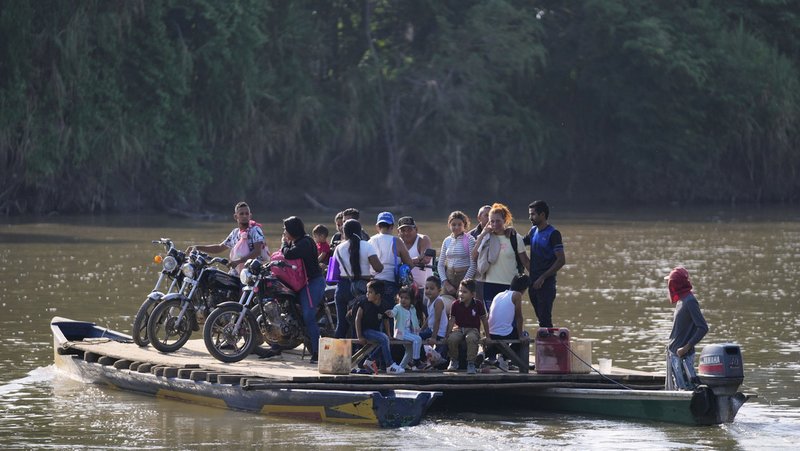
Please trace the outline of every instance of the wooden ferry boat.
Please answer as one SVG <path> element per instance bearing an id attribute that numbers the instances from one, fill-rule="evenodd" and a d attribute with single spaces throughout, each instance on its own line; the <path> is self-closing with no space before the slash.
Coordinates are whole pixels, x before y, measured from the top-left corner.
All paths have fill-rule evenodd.
<path id="1" fill-rule="evenodd" d="M 460 372 L 408 372 L 400 375 L 322 374 L 306 360 L 299 350 L 285 351 L 281 361 L 265 361 L 252 357 L 236 363 L 222 363 L 209 356 L 201 340 L 191 340 L 178 352 L 167 354 L 135 345 L 130 336 L 86 322 L 56 317 L 51 320 L 55 365 L 75 379 L 90 383 L 103 384 L 130 391 L 204 405 L 319 421 L 391 428 L 418 424 L 430 408 L 447 411 L 466 409 L 472 412 L 522 410 L 559 411 L 691 424 L 717 424 L 731 421 L 748 396 L 734 390 L 703 387 L 694 391 L 665 391 L 663 375 L 615 368 L 608 375 L 590 374 L 543 374 L 495 371 L 470 375 Z M 485 403 L 487 392 L 491 393 L 491 403 Z"/>

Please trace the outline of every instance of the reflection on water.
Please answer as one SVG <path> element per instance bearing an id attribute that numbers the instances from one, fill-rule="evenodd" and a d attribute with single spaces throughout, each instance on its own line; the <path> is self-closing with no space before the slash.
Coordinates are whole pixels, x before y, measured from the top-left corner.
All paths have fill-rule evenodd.
<path id="1" fill-rule="evenodd" d="M 672 307 L 667 298 L 663 278 L 673 265 L 682 264 L 690 270 L 703 311 L 712 329 L 701 344 L 732 341 L 742 345 L 746 391 L 758 392 L 759 398 L 743 407 L 732 425 L 703 428 L 560 415 L 510 412 L 508 416 L 436 413 L 419 427 L 386 432 L 347 426 L 302 423 L 190 405 L 84 385 L 65 378 L 52 369 L 52 343 L 48 323 L 53 315 L 89 320 L 128 332 L 134 313 L 155 282 L 159 268 L 151 260 L 160 250 L 149 242 L 160 237 L 172 237 L 178 245 L 220 242 L 233 226 L 228 223 L 178 223 L 158 218 L 66 220 L 58 223 L 10 224 L 0 226 L 0 305 L 5 311 L 0 317 L 0 431 L 0 446 L 18 448 L 43 447 L 149 448 L 190 449 L 254 444 L 307 449 L 313 442 L 327 448 L 530 448 L 553 445 L 574 448 L 641 449 L 642 445 L 652 448 L 786 448 L 800 438 L 800 319 L 797 295 L 800 291 L 800 223 L 775 216 L 771 221 L 701 219 L 661 221 L 646 215 L 625 221 L 575 217 L 553 222 L 564 234 L 568 264 L 560 273 L 554 317 L 556 324 L 570 328 L 574 337 L 593 339 L 593 359 L 611 357 L 618 366 L 663 372 L 663 348 L 671 326 Z M 431 235 L 437 250 L 447 230 L 443 222 L 418 221 L 420 231 Z M 281 229 L 277 223 L 266 223 L 267 241 L 275 248 Z M 525 305 L 526 327 L 534 328 L 533 309 Z"/>

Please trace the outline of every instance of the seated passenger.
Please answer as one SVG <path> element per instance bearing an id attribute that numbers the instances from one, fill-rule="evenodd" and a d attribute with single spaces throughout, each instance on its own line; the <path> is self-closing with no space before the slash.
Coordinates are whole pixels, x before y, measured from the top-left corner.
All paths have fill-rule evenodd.
<path id="1" fill-rule="evenodd" d="M 404 372 L 404 369 L 392 360 L 389 344 L 389 338 L 385 333 L 381 332 L 381 324 L 384 320 L 383 313 L 380 308 L 382 295 L 385 287 L 382 281 L 372 280 L 367 285 L 367 290 L 366 297 L 358 304 L 355 319 L 356 336 L 361 344 L 365 345 L 370 341 L 378 343 L 384 363 L 387 367 L 386 372 L 392 374 L 400 374 Z M 365 361 L 365 367 L 372 367 L 375 371 L 378 366 Z"/>
<path id="2" fill-rule="evenodd" d="M 458 301 L 454 302 L 451 309 L 451 315 L 448 325 L 447 340 L 450 362 L 447 371 L 456 371 L 459 366 L 459 349 L 462 344 L 466 344 L 467 374 L 476 374 L 475 362 L 477 355 L 481 326 L 483 324 L 485 334 L 488 334 L 488 324 L 486 312 L 483 302 L 475 298 L 476 285 L 473 279 L 465 279 L 460 283 L 458 293 L 459 297 Z"/>
<path id="3" fill-rule="evenodd" d="M 491 304 L 488 321 L 489 337 L 494 340 L 509 339 L 528 339 L 528 333 L 523 329 L 522 300 L 523 293 L 530 284 L 530 277 L 524 274 L 514 275 L 509 289 L 497 294 Z M 486 357 L 497 355 L 497 361 L 502 366 L 503 361 L 500 346 L 492 345 L 486 349 Z M 520 344 L 512 344 L 510 348 L 519 354 Z"/>
<path id="4" fill-rule="evenodd" d="M 411 363 L 410 369 L 414 370 L 418 370 L 422 369 L 423 365 L 420 360 L 420 355 L 422 347 L 422 339 L 418 334 L 420 330 L 419 321 L 415 307 L 411 303 L 411 287 L 401 287 L 397 295 L 397 303 L 392 309 L 385 312 L 387 317 L 395 319 L 394 339 L 406 341 L 411 343 L 404 344 L 405 349 L 405 353 L 400 365 L 404 370 Z"/>
<path id="5" fill-rule="evenodd" d="M 426 281 L 423 301 L 426 311 L 427 319 L 426 326 L 421 330 L 420 335 L 427 344 L 436 346 L 436 350 L 444 358 L 446 358 L 447 352 L 447 344 L 439 345 L 435 343 L 444 339 L 447 333 L 448 318 L 446 305 L 441 295 L 442 283 L 438 277 L 434 276 L 429 276 Z"/>

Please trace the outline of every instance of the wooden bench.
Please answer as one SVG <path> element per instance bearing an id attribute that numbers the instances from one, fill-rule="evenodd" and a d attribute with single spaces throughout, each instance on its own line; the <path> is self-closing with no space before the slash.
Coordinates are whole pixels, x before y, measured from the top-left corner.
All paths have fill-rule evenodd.
<path id="1" fill-rule="evenodd" d="M 481 343 L 484 349 L 492 345 L 499 347 L 501 354 L 519 368 L 519 373 L 529 373 L 530 351 L 530 340 L 508 339 L 500 340 L 482 339 Z M 354 353 L 351 360 L 352 368 L 358 368 L 361 362 L 379 346 L 377 342 L 368 341 L 367 344 Z M 394 339 L 390 339 L 390 346 L 395 345 L 405 345 L 409 343 L 408 341 Z M 520 344 L 519 355 L 511 347 L 512 344 Z M 446 345 L 446 340 L 439 340 L 434 344 L 439 345 Z M 351 343 L 359 340 L 351 339 Z"/>

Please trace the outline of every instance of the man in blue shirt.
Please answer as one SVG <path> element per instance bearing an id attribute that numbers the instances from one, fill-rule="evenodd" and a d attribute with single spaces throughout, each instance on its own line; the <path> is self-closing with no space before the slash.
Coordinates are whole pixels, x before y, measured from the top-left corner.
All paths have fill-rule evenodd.
<path id="1" fill-rule="evenodd" d="M 565 256 L 561 233 L 548 223 L 549 215 L 549 207 L 545 201 L 538 200 L 529 204 L 529 216 L 532 226 L 528 234 L 523 240 L 526 245 L 530 245 L 530 274 L 532 283 L 529 291 L 529 295 L 539 322 L 540 327 L 553 327 L 552 316 L 552 309 L 556 294 L 556 273 L 565 265 Z"/>

